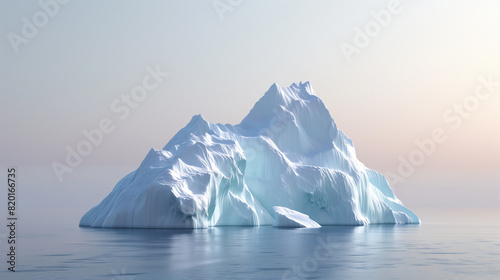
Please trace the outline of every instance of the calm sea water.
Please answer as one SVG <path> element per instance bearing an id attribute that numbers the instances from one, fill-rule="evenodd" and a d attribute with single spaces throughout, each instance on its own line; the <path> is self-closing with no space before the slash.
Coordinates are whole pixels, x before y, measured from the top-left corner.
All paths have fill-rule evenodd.
<path id="1" fill-rule="evenodd" d="M 385 225 L 373 225 L 361 227 L 333 226 L 316 229 L 282 229 L 270 227 L 223 227 L 195 230 L 173 230 L 105 229 L 79 228 L 74 222 L 24 226 L 18 237 L 18 250 L 17 273 L 8 272 L 5 260 L 5 239 L 1 240 L 2 261 L 0 279 L 100 279 L 123 280 L 158 279 L 500 279 L 500 226 L 496 224 L 459 224 Z"/>

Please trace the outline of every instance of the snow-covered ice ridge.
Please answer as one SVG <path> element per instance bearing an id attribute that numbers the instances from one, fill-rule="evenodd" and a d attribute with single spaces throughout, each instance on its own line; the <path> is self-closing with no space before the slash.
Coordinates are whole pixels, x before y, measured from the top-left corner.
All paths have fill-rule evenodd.
<path id="1" fill-rule="evenodd" d="M 362 225 L 378 223 L 420 223 L 419 218 L 398 200 L 383 175 L 366 167 L 357 158 L 352 141 L 338 128 L 321 99 L 316 96 L 310 84 L 306 82 L 283 87 L 273 84 L 239 125 L 209 123 L 198 114 L 166 144 L 162 150 L 151 149 L 137 169 L 120 180 L 108 196 L 98 205 L 89 210 L 81 219 L 79 226 L 102 227 L 153 228 L 205 228 L 213 226 L 232 225 L 244 226 L 271 225 L 275 216 L 274 206 L 283 207 L 302 213 L 321 225 Z"/>

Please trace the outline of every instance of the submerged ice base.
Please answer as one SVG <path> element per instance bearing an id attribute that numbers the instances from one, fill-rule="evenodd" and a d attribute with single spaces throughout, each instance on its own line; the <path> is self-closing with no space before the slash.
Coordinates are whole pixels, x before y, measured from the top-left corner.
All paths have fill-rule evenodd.
<path id="1" fill-rule="evenodd" d="M 418 217 L 398 200 L 383 175 L 367 168 L 357 159 L 352 141 L 337 127 L 324 103 L 315 94 L 307 82 L 279 88 L 275 83 L 258 102 L 240 124 L 234 126 L 209 123 L 199 115 L 193 117 L 189 123 L 174 136 L 162 150 L 151 149 L 137 169 L 120 180 L 108 196 L 98 205 L 89 210 L 81 219 L 80 226 L 99 227 L 155 228 L 201 228 L 226 225 L 252 226 L 273 224 L 274 206 L 289 208 L 306 215 L 320 225 L 363 225 L 371 223 L 420 223 Z"/>

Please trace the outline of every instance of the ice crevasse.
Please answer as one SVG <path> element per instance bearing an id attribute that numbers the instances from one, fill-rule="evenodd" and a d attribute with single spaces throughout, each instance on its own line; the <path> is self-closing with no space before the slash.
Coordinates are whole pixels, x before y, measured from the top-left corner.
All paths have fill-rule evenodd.
<path id="1" fill-rule="evenodd" d="M 151 149 L 137 169 L 121 179 L 107 196 L 81 218 L 80 226 L 98 227 L 153 228 L 203 228 L 228 225 L 243 226 L 272 225 L 277 216 L 274 207 L 300 213 L 320 225 L 362 225 L 378 223 L 397 224 L 420 223 L 419 218 L 396 197 L 382 173 L 369 169 L 357 159 L 353 143 L 337 126 L 321 99 L 316 96 L 308 81 L 284 88 L 274 84 L 254 106 L 246 117 L 237 125 L 209 123 L 198 114 L 160 150 Z"/>

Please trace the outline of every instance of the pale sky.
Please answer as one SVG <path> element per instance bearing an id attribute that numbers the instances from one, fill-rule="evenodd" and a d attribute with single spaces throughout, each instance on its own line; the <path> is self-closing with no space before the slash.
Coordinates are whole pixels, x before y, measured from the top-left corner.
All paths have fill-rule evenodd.
<path id="1" fill-rule="evenodd" d="M 432 137 L 434 129 L 442 129 L 446 141 L 437 144 L 433 152 L 403 181 L 392 187 L 408 207 L 499 207 L 500 201 L 500 85 L 480 90 L 484 97 L 480 101 L 474 94 L 482 79 L 500 81 L 500 2 L 496 1 L 126 1 L 74 1 L 49 7 L 50 15 L 35 1 L 2 1 L 0 5 L 0 91 L 2 99 L 0 105 L 0 160 L 2 167 L 18 165 L 25 180 L 24 197 L 28 203 L 41 195 L 67 201 L 84 212 L 101 200 L 120 178 L 137 167 L 151 147 L 160 148 L 197 113 L 213 123 L 238 124 L 271 85 L 289 86 L 293 82 L 310 81 L 317 95 L 325 102 L 338 126 L 354 141 L 359 159 L 369 167 L 384 173 L 397 173 L 402 157 L 407 159 L 418 148 L 414 141 Z M 96 129 L 102 119 L 110 119 L 115 128 L 59 183 L 50 165 L 55 161 L 64 163 L 67 145 L 74 148 L 85 137 L 81 131 Z M 111 106 L 125 104 L 120 98 L 142 83 L 148 67 L 170 73 L 127 115 L 115 111 Z M 466 100 L 469 109 L 461 114 L 456 109 Z M 35 31 L 26 28 L 26 22 L 39 24 Z M 344 54 L 347 44 L 357 51 L 349 55 Z M 367 36 L 369 42 L 360 45 L 361 36 Z M 86 201 L 78 204 L 79 197 Z"/>

